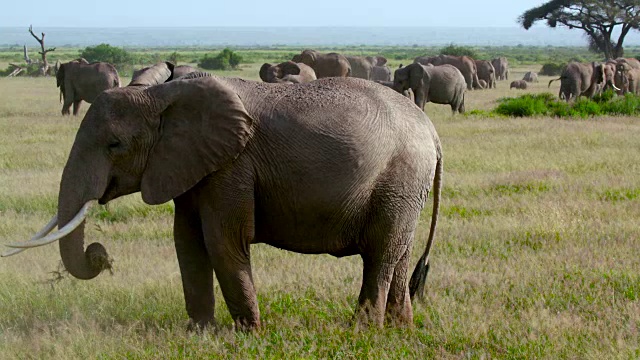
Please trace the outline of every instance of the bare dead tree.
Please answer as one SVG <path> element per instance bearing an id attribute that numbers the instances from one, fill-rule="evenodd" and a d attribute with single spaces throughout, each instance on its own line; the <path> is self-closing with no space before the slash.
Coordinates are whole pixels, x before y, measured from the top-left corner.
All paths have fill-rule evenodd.
<path id="1" fill-rule="evenodd" d="M 13 67 L 13 69 L 11 73 L 6 76 L 8 77 L 12 77 L 16 76 L 24 70 L 24 69 L 22 66 L 11 63 L 9 65 Z"/>
<path id="2" fill-rule="evenodd" d="M 24 58 L 27 65 L 29 65 L 31 64 L 31 60 L 28 55 L 28 53 L 26 45 L 24 45 L 23 48 Z"/>
<path id="3" fill-rule="evenodd" d="M 47 74 L 49 69 L 49 65 L 46 56 L 48 52 L 55 51 L 55 47 L 47 49 L 45 49 L 44 38 L 45 38 L 45 34 L 43 31 L 41 34 L 41 38 L 38 38 L 33 31 L 32 26 L 31 24 L 29 28 L 29 33 L 38 41 L 41 47 L 41 52 L 37 52 L 42 56 L 42 64 L 39 71 L 42 76 L 46 75 Z"/>

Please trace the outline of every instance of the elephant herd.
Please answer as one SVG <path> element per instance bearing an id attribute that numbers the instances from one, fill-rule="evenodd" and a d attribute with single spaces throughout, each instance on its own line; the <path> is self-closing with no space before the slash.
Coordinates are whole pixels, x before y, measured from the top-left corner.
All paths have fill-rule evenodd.
<path id="1" fill-rule="evenodd" d="M 392 79 L 392 71 L 387 65 L 387 59 L 382 56 L 347 56 L 336 53 L 322 53 L 315 50 L 307 49 L 296 55 L 290 60 L 278 64 L 264 63 L 258 72 L 263 82 L 291 84 L 305 83 L 328 77 L 354 77 L 374 81 L 389 87 L 406 96 L 414 98 L 414 103 L 424 110 L 425 103 L 447 104 L 451 106 L 453 112 L 464 112 L 464 95 L 466 90 L 495 88 L 497 80 L 508 79 L 509 72 L 507 58 L 501 57 L 491 60 L 475 60 L 466 56 L 439 55 L 430 57 L 422 56 L 415 59 L 413 64 L 396 70 Z M 113 65 L 101 62 L 89 64 L 85 59 L 78 59 L 61 65 L 56 73 L 57 85 L 60 89 L 60 97 L 64 99 L 62 115 L 69 114 L 69 108 L 73 103 L 73 114 L 77 115 L 82 100 L 91 104 L 102 91 L 120 86 L 118 74 Z M 170 63 L 159 63 L 150 71 L 148 67 L 134 72 L 130 86 L 139 84 L 156 85 L 182 76 L 197 70 L 188 66 L 175 66 Z"/>
<path id="2" fill-rule="evenodd" d="M 569 101 L 578 97 L 583 96 L 590 98 L 609 89 L 613 89 L 619 96 L 627 93 L 640 94 L 640 61 L 634 58 L 619 58 L 617 59 L 609 60 L 604 63 L 595 62 L 587 63 L 572 62 L 567 65 L 562 72 L 559 78 L 550 80 L 549 87 L 555 81 L 560 81 L 559 98 Z"/>
<path id="3" fill-rule="evenodd" d="M 475 60 L 466 56 L 437 55 L 429 57 L 425 56 L 417 57 L 411 65 L 397 69 L 392 80 L 391 71 L 387 65 L 387 59 L 381 56 L 347 56 L 336 53 L 323 53 L 307 49 L 296 55 L 291 60 L 276 64 L 264 63 L 260 70 L 260 77 L 264 82 L 279 83 L 296 83 L 307 82 L 326 77 L 355 77 L 373 81 L 389 87 L 406 96 L 413 97 L 416 105 L 423 109 L 426 103 L 447 104 L 451 106 L 453 112 L 464 112 L 464 96 L 466 90 L 495 88 L 497 80 L 508 80 L 508 62 L 506 58 L 502 57 L 491 60 Z"/>

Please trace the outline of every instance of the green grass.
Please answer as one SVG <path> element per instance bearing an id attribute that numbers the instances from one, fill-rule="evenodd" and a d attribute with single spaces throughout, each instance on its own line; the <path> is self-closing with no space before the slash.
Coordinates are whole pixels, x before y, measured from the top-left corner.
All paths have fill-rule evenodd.
<path id="1" fill-rule="evenodd" d="M 136 193 L 92 210 L 86 229 L 88 242 L 103 242 L 113 259 L 113 274 L 106 273 L 89 282 L 59 276 L 60 256 L 56 245 L 41 247 L 0 261 L 0 359 L 130 358 L 135 359 L 180 358 L 432 358 L 472 359 L 493 358 L 543 358 L 632 359 L 640 357 L 640 259 L 638 252 L 640 205 L 639 123 L 637 117 L 602 115 L 576 121 L 544 116 L 521 118 L 486 116 L 498 104 L 497 100 L 514 94 L 505 80 L 496 89 L 470 92 L 465 97 L 470 116 L 452 115 L 449 106 L 427 104 L 425 112 L 431 117 L 443 142 L 445 161 L 445 180 L 440 220 L 431 259 L 425 302 L 414 302 L 414 329 L 355 329 L 350 322 L 360 286 L 363 265 L 357 256 L 337 259 L 327 255 L 301 255 L 262 245 L 252 245 L 252 262 L 263 326 L 256 334 L 236 333 L 217 283 L 215 288 L 217 329 L 200 334 L 188 333 L 180 275 L 172 241 L 173 205 L 147 206 Z M 6 244 L 28 238 L 53 216 L 61 172 L 82 117 L 62 117 L 54 79 L 0 79 L 0 87 L 0 179 L 0 239 Z M 420 219 L 411 263 L 413 267 L 427 240 L 431 206 L 427 206 Z M 222 74 L 255 79 L 263 59 L 243 65 L 235 72 Z M 526 90 L 532 94 L 547 92 L 546 77 Z M 513 79 L 538 65 L 512 68 Z M 260 55 L 273 62 L 281 56 L 280 50 Z"/>

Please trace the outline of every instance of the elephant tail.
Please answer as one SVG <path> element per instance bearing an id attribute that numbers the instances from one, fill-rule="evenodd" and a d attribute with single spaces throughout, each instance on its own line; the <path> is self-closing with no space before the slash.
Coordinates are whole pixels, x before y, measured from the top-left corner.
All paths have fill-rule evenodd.
<path id="1" fill-rule="evenodd" d="M 442 185 L 443 163 L 442 155 L 437 161 L 433 186 L 433 207 L 431 221 L 430 230 L 425 250 L 418 262 L 412 274 L 409 284 L 410 297 L 412 301 L 417 294 L 418 298 L 423 299 L 424 297 L 424 288 L 429 268 L 429 256 L 435 233 L 438 217 Z"/>
<path id="2" fill-rule="evenodd" d="M 548 84 L 548 87 L 550 87 L 552 83 L 553 82 L 559 80 L 563 79 L 561 78 L 563 77 L 558 77 L 560 78 L 550 80 Z"/>

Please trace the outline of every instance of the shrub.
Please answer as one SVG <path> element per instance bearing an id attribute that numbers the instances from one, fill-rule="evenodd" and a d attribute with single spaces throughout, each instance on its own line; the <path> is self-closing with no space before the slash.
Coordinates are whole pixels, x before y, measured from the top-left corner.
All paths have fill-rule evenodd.
<path id="1" fill-rule="evenodd" d="M 472 58 L 477 58 L 477 54 L 475 50 L 469 47 L 462 46 L 458 46 L 453 44 L 451 44 L 446 47 L 445 47 L 440 50 L 440 54 L 446 55 L 461 56 L 468 56 Z"/>
<path id="2" fill-rule="evenodd" d="M 210 54 L 206 54 L 199 62 L 198 66 L 204 69 L 213 70 L 223 70 L 236 69 L 242 61 L 242 57 L 238 54 L 234 52 L 227 48 L 226 48 L 215 56 L 210 56 Z"/>
<path id="3" fill-rule="evenodd" d="M 581 98 L 571 103 L 557 100 L 554 95 L 549 93 L 533 94 L 527 94 L 514 98 L 503 98 L 498 100 L 499 104 L 492 112 L 500 115 L 517 117 L 542 116 L 569 117 L 582 117 L 582 118 L 608 114 L 613 115 L 636 115 L 640 114 L 640 97 L 632 94 L 627 94 L 623 97 L 614 97 L 606 92 L 605 93 L 593 99 Z"/>
<path id="4" fill-rule="evenodd" d="M 131 54 L 122 48 L 112 46 L 108 44 L 103 43 L 94 47 L 87 47 L 80 53 L 80 57 L 85 58 L 89 63 L 96 62 L 107 62 L 115 65 L 119 65 L 128 63 L 132 61 L 132 57 Z"/>
<path id="5" fill-rule="evenodd" d="M 500 103 L 494 111 L 498 114 L 508 116 L 522 117 L 526 116 L 543 115 L 547 114 L 547 104 L 551 101 L 553 101 L 554 95 L 547 93 L 540 94 L 528 94 L 515 98 L 504 98 L 499 100 Z"/>
<path id="6" fill-rule="evenodd" d="M 561 74 L 564 69 L 565 65 L 566 64 L 554 63 L 544 63 L 539 73 L 540 75 L 551 76 L 557 76 Z"/>

